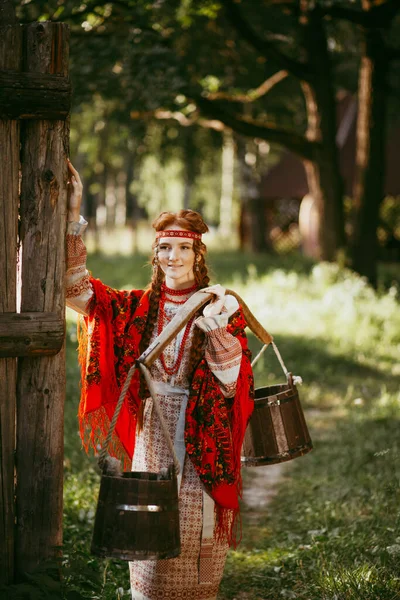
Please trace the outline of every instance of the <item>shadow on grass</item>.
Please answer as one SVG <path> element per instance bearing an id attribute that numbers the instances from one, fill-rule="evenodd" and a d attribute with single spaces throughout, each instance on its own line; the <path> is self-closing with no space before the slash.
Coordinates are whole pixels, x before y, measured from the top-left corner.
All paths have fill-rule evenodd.
<path id="1" fill-rule="evenodd" d="M 398 504 L 400 473 L 400 448 L 398 435 L 400 420 L 392 406 L 385 416 L 374 417 L 362 408 L 353 409 L 345 419 L 331 420 L 330 431 L 321 438 L 314 432 L 315 449 L 312 453 L 292 463 L 289 475 L 279 486 L 279 492 L 268 508 L 258 513 L 243 513 L 243 542 L 236 552 L 230 552 L 219 599 L 223 600 L 296 598 L 302 600 L 393 600 L 400 597 L 400 581 L 398 577 L 398 561 L 400 557 L 400 516 Z"/>

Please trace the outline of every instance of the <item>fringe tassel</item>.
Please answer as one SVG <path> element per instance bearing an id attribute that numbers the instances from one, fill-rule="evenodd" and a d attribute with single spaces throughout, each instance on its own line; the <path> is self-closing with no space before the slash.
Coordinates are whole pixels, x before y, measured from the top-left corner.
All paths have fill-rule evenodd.
<path id="1" fill-rule="evenodd" d="M 248 357 L 244 354 L 242 359 L 242 363 L 237 383 L 235 398 L 231 410 L 232 457 L 233 461 L 233 471 L 235 475 L 236 487 L 238 498 L 242 498 L 243 486 L 241 472 L 241 452 L 244 436 L 248 421 L 254 407 L 254 403 L 250 394 L 249 385 L 249 377 L 252 378 L 252 371 L 250 362 Z M 216 528 L 216 538 L 222 540 L 226 540 L 231 547 L 236 548 L 242 538 L 242 523 L 240 509 L 230 509 L 224 508 L 216 503 L 215 506 Z"/>
<path id="2" fill-rule="evenodd" d="M 102 446 L 109 430 L 110 420 L 104 406 L 104 397 L 111 403 L 115 403 L 120 395 L 113 370 L 114 366 L 113 345 L 108 328 L 104 326 L 104 319 L 111 321 L 111 307 L 106 293 L 98 280 L 92 280 L 96 299 L 95 308 L 88 317 L 79 316 L 77 327 L 78 349 L 78 359 L 81 369 L 81 399 L 78 414 L 80 435 L 84 449 L 88 453 L 91 446 L 96 456 Z M 91 344 L 99 344 L 99 360 L 110 368 L 102 376 L 101 385 L 91 385 L 89 389 L 86 377 L 89 356 L 91 349 Z M 122 461 L 124 470 L 130 470 L 131 461 L 124 447 L 114 431 L 108 449 L 109 454 Z M 90 395 L 91 411 L 87 410 Z M 94 330 L 91 334 L 87 329 L 94 326 Z M 101 312 L 101 318 L 96 322 L 99 316 Z"/>
<path id="3" fill-rule="evenodd" d="M 226 542 L 231 548 L 232 546 L 235 550 L 242 538 L 242 523 L 240 509 L 226 509 L 215 503 L 214 507 L 215 521 L 215 537 L 218 542 Z"/>
<path id="4" fill-rule="evenodd" d="M 237 476 L 237 489 L 238 495 L 241 499 L 242 493 L 241 460 L 241 451 L 246 428 L 248 421 L 254 407 L 254 403 L 249 393 L 249 376 L 252 377 L 252 372 L 250 362 L 247 356 L 243 355 L 242 364 L 237 382 L 236 393 L 231 412 L 231 430 L 232 434 L 233 464 L 234 472 Z"/>
<path id="5" fill-rule="evenodd" d="M 80 435 L 84 449 L 88 453 L 91 446 L 95 455 L 98 455 L 109 429 L 110 421 L 103 406 L 95 411 L 80 417 L 79 430 Z M 124 471 L 131 471 L 131 460 L 114 431 L 108 447 L 108 454 L 116 458 L 122 462 Z"/>

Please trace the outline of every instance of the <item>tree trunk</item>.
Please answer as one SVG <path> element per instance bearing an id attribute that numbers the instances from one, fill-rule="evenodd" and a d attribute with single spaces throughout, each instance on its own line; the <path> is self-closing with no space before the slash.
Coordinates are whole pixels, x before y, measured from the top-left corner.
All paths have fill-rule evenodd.
<path id="1" fill-rule="evenodd" d="M 196 148 L 193 137 L 193 128 L 186 128 L 183 133 L 184 137 L 184 142 L 183 146 L 184 154 L 184 184 L 183 207 L 185 209 L 189 209 L 191 202 L 193 189 L 196 176 Z"/>
<path id="2" fill-rule="evenodd" d="M 339 168 L 339 161 L 336 143 L 336 112 L 333 82 L 334 78 L 328 48 L 324 20 L 324 12 L 314 0 L 302 0 L 299 4 L 300 59 L 295 59 L 280 51 L 274 43 L 267 39 L 259 38 L 249 26 L 234 0 L 224 0 L 222 4 L 226 7 L 228 16 L 242 37 L 267 59 L 274 62 L 297 78 L 303 87 L 306 99 L 308 126 L 306 137 L 294 133 L 256 123 L 251 120 L 236 119 L 227 114 L 217 106 L 213 114 L 237 132 L 249 136 L 257 137 L 281 144 L 305 159 L 310 191 L 315 197 L 320 213 L 319 223 L 320 257 L 326 260 L 334 260 L 340 248 L 344 246 L 343 186 Z M 201 98 L 196 100 L 199 106 L 212 117 L 212 103 Z"/>
<path id="3" fill-rule="evenodd" d="M 19 359 L 17 389 L 17 486 L 16 569 L 19 574 L 29 571 L 48 558 L 59 555 L 62 538 L 63 442 L 63 417 L 65 386 L 65 354 L 63 349 L 54 357 Z M 24 122 L 21 159 L 22 174 L 20 215 L 21 219 L 22 271 L 21 311 L 52 312 L 65 319 L 64 282 L 65 267 L 66 187 L 67 171 L 65 159 L 69 152 L 69 123 L 64 121 L 44 120 Z M 62 24 L 48 23 L 35 23 L 25 27 L 25 42 L 26 71 L 68 75 L 68 27 Z"/>
<path id="4" fill-rule="evenodd" d="M 232 131 L 229 129 L 223 132 L 221 176 L 220 214 L 219 217 L 219 232 L 223 238 L 231 238 L 233 234 L 233 204 L 234 182 L 235 150 L 233 135 Z"/>
<path id="5" fill-rule="evenodd" d="M 343 184 L 340 172 L 338 150 L 336 142 L 337 125 L 336 120 L 336 105 L 333 84 L 334 79 L 327 44 L 325 27 L 321 15 L 315 9 L 309 13 L 303 30 L 304 40 L 312 73 L 311 82 L 301 82 L 305 98 L 308 118 L 307 139 L 316 143 L 312 161 L 305 160 L 305 165 L 308 181 L 310 194 L 315 198 L 319 211 L 319 218 L 320 228 L 318 237 L 320 244 L 319 254 L 321 259 L 331 261 L 335 260 L 338 252 L 345 244 L 343 202 Z"/>
<path id="6" fill-rule="evenodd" d="M 17 309 L 16 299 L 17 295 L 16 277 L 17 273 L 17 233 L 19 193 L 18 189 L 19 167 L 19 122 L 10 120 L 6 121 L 0 120 L 0 252 L 0 313 L 15 313 Z M 14 494 L 14 469 L 16 402 L 16 384 L 17 362 L 15 358 L 0 358 L 0 585 L 12 582 L 14 569 L 14 523 L 15 517 Z M 2 5 L 0 15 L 4 20 L 0 22 L 0 69 L 20 70 L 22 56 L 22 33 L 20 25 L 7 25 L 13 21 L 11 13 L 7 19 Z"/>
<path id="7" fill-rule="evenodd" d="M 354 188 L 354 228 L 352 244 L 352 265 L 354 270 L 368 278 L 372 285 L 377 285 L 377 261 L 378 255 L 377 229 L 379 218 L 379 208 L 384 196 L 385 157 L 387 85 L 388 62 L 385 48 L 384 31 L 376 29 L 365 31 L 364 47 L 359 78 L 356 165 Z"/>
<path id="8" fill-rule="evenodd" d="M 240 233 L 240 246 L 241 250 L 248 249 L 257 253 L 270 252 L 272 249 L 267 233 L 267 225 L 265 217 L 265 201 L 260 195 L 258 182 L 250 165 L 247 164 L 245 159 L 246 153 L 246 139 L 237 137 L 237 150 L 240 178 L 240 210 L 241 214 Z"/>
<path id="9" fill-rule="evenodd" d="M 131 252 L 134 254 L 138 252 L 138 228 L 139 210 L 138 201 L 136 193 L 131 191 L 131 184 L 135 181 L 136 175 L 138 157 L 136 147 L 129 149 L 126 155 L 125 162 L 126 175 L 125 186 L 126 212 L 126 222 L 131 231 Z"/>

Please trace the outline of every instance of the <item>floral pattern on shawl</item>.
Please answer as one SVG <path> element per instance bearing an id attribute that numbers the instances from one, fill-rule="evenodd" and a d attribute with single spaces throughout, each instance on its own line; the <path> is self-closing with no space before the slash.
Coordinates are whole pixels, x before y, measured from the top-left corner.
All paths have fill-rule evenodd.
<path id="1" fill-rule="evenodd" d="M 227 330 L 240 341 L 242 348 L 242 360 L 234 398 L 228 399 L 223 396 L 218 381 L 203 358 L 195 370 L 190 387 L 185 426 L 185 438 L 187 452 L 201 480 L 219 508 L 218 519 L 222 534 L 232 541 L 233 523 L 238 512 L 238 497 L 241 492 L 240 459 L 241 448 L 247 423 L 254 407 L 253 378 L 246 336 L 244 331 L 246 324 L 241 308 L 229 320 Z M 79 410 L 80 432 L 85 449 L 91 445 L 96 453 L 99 444 L 103 444 L 124 382 L 129 370 L 139 356 L 140 343 L 148 315 L 149 305 L 149 293 L 141 291 L 118 291 L 104 285 L 101 281 L 91 278 L 94 295 L 89 307 L 89 315 L 83 318 L 79 338 L 80 360 L 82 368 L 82 392 Z M 139 374 L 136 370 L 120 413 L 113 438 L 108 450 L 110 454 L 123 460 L 124 468 L 128 468 L 133 456 L 135 443 L 137 418 L 141 401 L 139 397 Z"/>
<path id="2" fill-rule="evenodd" d="M 239 339 L 242 346 L 242 362 L 235 397 L 230 399 L 224 397 L 219 387 L 217 379 L 208 367 L 204 358 L 196 369 L 192 380 L 186 414 L 185 440 L 187 451 L 203 483 L 216 502 L 223 508 L 237 510 L 238 506 L 238 497 L 241 493 L 240 456 L 245 430 L 254 407 L 254 385 L 250 359 L 250 352 L 247 347 L 247 339 L 244 331 L 246 323 L 240 308 L 230 319 L 227 328 L 230 333 Z"/>

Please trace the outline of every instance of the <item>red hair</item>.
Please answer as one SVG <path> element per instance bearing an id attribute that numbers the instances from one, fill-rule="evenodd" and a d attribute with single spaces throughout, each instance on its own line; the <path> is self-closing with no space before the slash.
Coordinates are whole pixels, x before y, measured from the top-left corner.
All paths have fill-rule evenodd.
<path id="1" fill-rule="evenodd" d="M 198 233 L 205 233 L 209 231 L 209 229 L 202 217 L 198 212 L 191 210 L 185 209 L 177 212 L 178 213 L 168 212 L 163 212 L 153 221 L 152 226 L 156 231 L 171 229 L 172 224 L 186 230 Z"/>
<path id="2" fill-rule="evenodd" d="M 142 337 L 140 349 L 142 353 L 148 347 L 152 333 L 157 322 L 161 285 L 164 280 L 165 276 L 158 263 L 157 256 L 158 240 L 155 240 L 152 246 L 155 251 L 152 258 L 153 273 L 149 287 L 151 291 L 149 301 L 149 312 L 144 332 Z M 162 212 L 151 224 L 156 231 L 171 229 L 176 226 L 186 230 L 204 234 L 210 230 L 199 213 L 195 211 L 185 209 L 177 212 Z M 210 280 L 205 260 L 207 249 L 204 243 L 199 240 L 194 240 L 193 247 L 195 254 L 196 266 L 194 270 L 195 280 L 200 290 L 208 286 Z M 190 351 L 189 368 L 189 379 L 203 356 L 204 348 L 204 334 L 200 328 L 195 327 Z M 142 399 L 146 396 L 146 389 L 142 381 L 141 392 Z"/>

